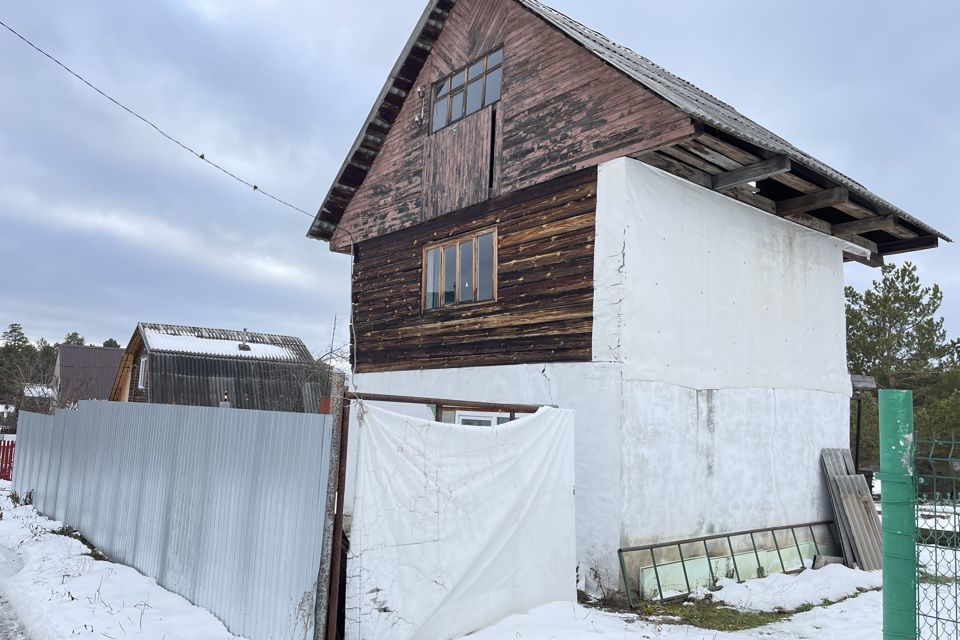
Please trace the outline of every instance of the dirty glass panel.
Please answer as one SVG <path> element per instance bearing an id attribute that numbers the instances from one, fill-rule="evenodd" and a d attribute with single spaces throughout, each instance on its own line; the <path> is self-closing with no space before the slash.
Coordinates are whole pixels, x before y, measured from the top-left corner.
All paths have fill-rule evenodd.
<path id="1" fill-rule="evenodd" d="M 477 281 L 476 285 L 478 301 L 493 300 L 493 295 L 494 271 L 493 267 L 494 261 L 493 233 L 487 233 L 478 237 L 477 242 Z"/>
<path id="2" fill-rule="evenodd" d="M 457 263 L 457 248 L 455 245 L 444 248 L 443 265 L 443 292 L 442 303 L 445 305 L 456 303 Z"/>
<path id="3" fill-rule="evenodd" d="M 475 63 L 469 67 L 468 74 L 468 80 L 472 80 L 482 75 L 484 70 L 484 62 L 481 58 L 481 60 Z"/>
<path id="4" fill-rule="evenodd" d="M 439 286 L 440 282 L 440 248 L 428 249 L 426 254 L 425 277 L 424 309 L 432 309 L 438 307 L 440 302 Z"/>
<path id="5" fill-rule="evenodd" d="M 490 54 L 487 58 L 487 68 L 489 69 L 498 65 L 503 61 L 503 51 L 504 50 L 500 49 Z"/>
<path id="6" fill-rule="evenodd" d="M 461 92 L 454 94 L 451 99 L 451 106 L 452 104 L 450 120 L 452 122 L 460 119 L 463 115 L 464 100 L 465 94 L 461 90 Z"/>
<path id="7" fill-rule="evenodd" d="M 444 96 L 449 90 L 450 86 L 450 82 L 448 78 L 439 83 L 436 88 L 436 92 L 435 96 L 440 97 Z"/>
<path id="8" fill-rule="evenodd" d="M 448 98 L 444 97 L 444 98 L 437 100 L 434 107 L 432 126 L 432 130 L 436 131 L 443 127 L 447 124 L 448 108 Z"/>
<path id="9" fill-rule="evenodd" d="M 500 99 L 501 95 L 502 67 L 489 73 L 486 77 L 486 90 L 484 104 L 488 105 Z"/>
<path id="10" fill-rule="evenodd" d="M 474 266 L 473 261 L 474 255 L 473 244 L 473 240 L 466 240 L 459 244 L 460 259 L 459 280 L 459 302 L 470 302 L 474 300 Z"/>
<path id="11" fill-rule="evenodd" d="M 465 81 L 465 69 L 460 70 L 451 76 L 451 89 L 455 89 L 463 85 Z"/>
<path id="12" fill-rule="evenodd" d="M 483 79 L 472 82 L 472 83 L 468 85 L 467 90 L 466 113 L 469 114 L 476 112 L 483 106 Z"/>

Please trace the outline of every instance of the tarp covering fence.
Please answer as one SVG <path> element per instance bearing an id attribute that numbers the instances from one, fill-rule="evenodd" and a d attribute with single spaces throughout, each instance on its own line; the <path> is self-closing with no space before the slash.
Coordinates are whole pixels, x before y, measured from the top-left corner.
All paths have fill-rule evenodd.
<path id="1" fill-rule="evenodd" d="M 54 415 L 20 414 L 12 488 L 22 495 L 32 491 L 35 506 L 46 515 L 75 528 L 110 559 L 130 565 L 168 589 L 213 612 L 234 633 L 255 640 L 313 638 L 315 596 L 322 549 L 332 428 L 330 416 L 204 407 L 82 401 L 77 410 L 57 411 Z"/>
<path id="2" fill-rule="evenodd" d="M 544 407 L 534 414 L 496 427 L 465 426 L 434 422 L 396 413 L 361 402 L 359 410 L 359 446 L 346 595 L 347 639 L 448 639 L 471 632 L 511 615 L 551 601 L 576 599 L 576 573 L 574 493 L 574 412 Z"/>

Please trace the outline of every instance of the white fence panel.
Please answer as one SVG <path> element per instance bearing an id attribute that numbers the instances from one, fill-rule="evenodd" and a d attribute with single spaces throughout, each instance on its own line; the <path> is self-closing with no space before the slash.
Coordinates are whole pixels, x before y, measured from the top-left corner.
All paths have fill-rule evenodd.
<path id="1" fill-rule="evenodd" d="M 59 411 L 52 415 L 20 414 L 12 487 L 22 495 L 31 490 L 38 510 L 77 529 L 111 559 L 132 566 L 165 587 L 216 614 L 233 633 L 257 640 L 313 638 L 316 586 L 321 557 L 333 426 L 330 416 L 216 408 L 84 401 L 75 411 Z"/>

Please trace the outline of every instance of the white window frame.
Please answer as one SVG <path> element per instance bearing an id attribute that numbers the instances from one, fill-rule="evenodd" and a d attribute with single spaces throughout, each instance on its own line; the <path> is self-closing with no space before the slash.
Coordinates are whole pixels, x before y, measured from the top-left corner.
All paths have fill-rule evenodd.
<path id="1" fill-rule="evenodd" d="M 138 371 L 138 389 L 146 389 L 146 373 L 147 357 L 145 356 L 141 356 Z"/>
<path id="2" fill-rule="evenodd" d="M 484 426 L 491 427 L 501 425 L 500 418 L 505 418 L 503 424 L 510 421 L 510 413 L 495 412 L 463 411 L 458 410 L 455 414 L 454 422 L 459 425 L 463 425 L 463 419 L 474 420 L 484 420 L 489 421 L 489 424 L 483 425 L 465 425 L 468 426 Z M 520 417 L 519 413 L 514 417 Z"/>

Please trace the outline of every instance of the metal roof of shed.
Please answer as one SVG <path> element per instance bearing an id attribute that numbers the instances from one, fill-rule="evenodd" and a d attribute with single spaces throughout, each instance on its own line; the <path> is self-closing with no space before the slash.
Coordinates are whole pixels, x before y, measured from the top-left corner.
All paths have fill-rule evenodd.
<path id="1" fill-rule="evenodd" d="M 147 351 L 187 355 L 254 360 L 311 363 L 315 360 L 301 339 L 296 337 L 236 330 L 218 329 L 154 323 L 140 323 L 138 327 L 143 338 Z M 240 344 L 246 344 L 250 349 L 241 349 Z"/>

